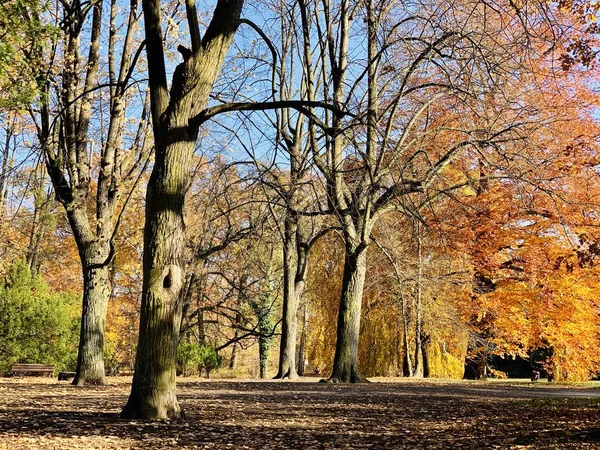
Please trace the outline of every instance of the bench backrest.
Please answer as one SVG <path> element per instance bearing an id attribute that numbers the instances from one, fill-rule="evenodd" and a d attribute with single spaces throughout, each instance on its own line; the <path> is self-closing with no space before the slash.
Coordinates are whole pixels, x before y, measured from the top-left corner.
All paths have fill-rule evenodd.
<path id="1" fill-rule="evenodd" d="M 42 364 L 34 364 L 18 363 L 14 363 L 11 367 L 11 371 L 15 372 L 22 371 L 54 371 L 54 365 Z"/>

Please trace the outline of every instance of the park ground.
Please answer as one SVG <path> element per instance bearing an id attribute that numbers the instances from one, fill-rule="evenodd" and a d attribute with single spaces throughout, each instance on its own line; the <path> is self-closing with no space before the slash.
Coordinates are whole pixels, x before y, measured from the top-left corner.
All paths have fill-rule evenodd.
<path id="1" fill-rule="evenodd" d="M 546 383 L 469 382 L 447 381 L 411 381 L 396 379 L 377 380 L 371 384 L 347 385 L 317 383 L 318 379 L 304 379 L 300 382 L 178 379 L 179 400 L 186 413 L 186 419 L 156 422 L 124 420 L 117 415 L 127 399 L 131 379 L 122 377 L 109 378 L 108 386 L 81 389 L 52 378 L 20 378 L 0 378 L 0 449 L 125 449 L 140 448 L 163 449 L 397 449 L 563 449 L 600 449 L 600 388 L 590 385 L 550 385 Z"/>

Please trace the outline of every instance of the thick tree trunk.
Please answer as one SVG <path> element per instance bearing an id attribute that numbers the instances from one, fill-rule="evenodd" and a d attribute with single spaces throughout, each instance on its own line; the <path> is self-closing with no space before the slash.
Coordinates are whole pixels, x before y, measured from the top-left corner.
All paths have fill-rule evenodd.
<path id="1" fill-rule="evenodd" d="M 79 386 L 89 385 L 100 385 L 105 383 L 104 348 L 104 339 L 106 312 L 111 291 L 109 267 L 110 251 L 110 245 L 107 241 L 88 244 L 80 250 L 80 256 L 83 269 L 83 291 L 82 312 L 79 347 L 76 374 L 72 384 Z"/>
<path id="2" fill-rule="evenodd" d="M 342 289 L 342 296 L 338 316 L 337 337 L 333 371 L 329 381 L 346 383 L 367 382 L 366 378 L 359 372 L 358 363 L 358 354 L 362 299 L 366 269 L 367 248 L 356 250 L 346 252 Z"/>
<path id="3" fill-rule="evenodd" d="M 157 163 L 148 184 L 144 247 L 144 278 L 141 311 L 139 342 L 136 357 L 136 367 L 130 397 L 122 413 L 124 417 L 155 419 L 178 417 L 182 414 L 176 396 L 176 358 L 182 310 L 181 290 L 184 282 L 183 269 L 184 232 L 183 209 L 187 173 L 195 139 L 188 138 L 171 145 L 168 161 L 164 152 L 157 153 Z"/>
<path id="4" fill-rule="evenodd" d="M 192 4 L 187 8 L 192 50 L 180 47 L 184 61 L 175 68 L 170 91 L 167 82 L 161 20 L 161 2 L 157 0 L 143 0 L 147 61 L 156 157 L 146 196 L 146 218 L 144 232 L 144 267 L 139 342 L 136 358 L 136 367 L 130 397 L 122 412 L 123 417 L 158 419 L 181 416 L 182 412 L 176 398 L 176 355 L 182 312 L 181 290 L 184 282 L 184 262 L 183 257 L 185 240 L 183 214 L 185 195 L 189 186 L 191 161 L 200 124 L 191 122 L 204 108 L 239 24 L 243 0 L 221 0 L 217 2 L 212 20 L 206 30 L 204 37 L 200 40 L 196 8 Z"/>

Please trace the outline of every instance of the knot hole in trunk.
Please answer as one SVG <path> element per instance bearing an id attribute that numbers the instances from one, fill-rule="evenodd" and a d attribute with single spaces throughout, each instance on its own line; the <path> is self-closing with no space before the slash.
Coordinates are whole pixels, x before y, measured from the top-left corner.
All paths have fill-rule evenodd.
<path id="1" fill-rule="evenodd" d="M 163 288 L 166 289 L 170 289 L 172 285 L 171 273 L 170 275 L 170 273 L 166 275 L 163 280 Z"/>

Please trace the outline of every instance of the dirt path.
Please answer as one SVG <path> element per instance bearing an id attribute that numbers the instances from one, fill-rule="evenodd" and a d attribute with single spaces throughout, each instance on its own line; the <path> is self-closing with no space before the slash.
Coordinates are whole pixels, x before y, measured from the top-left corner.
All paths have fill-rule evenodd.
<path id="1" fill-rule="evenodd" d="M 575 448 L 600 449 L 600 390 L 537 385 L 512 385 L 497 383 L 419 382 L 390 382 L 359 385 L 336 385 L 311 382 L 263 382 L 179 380 L 180 401 L 188 416 L 182 421 L 141 422 L 119 419 L 118 412 L 127 399 L 129 380 L 112 378 L 109 386 L 83 389 L 46 379 L 30 378 L 20 380 L 0 379 L 0 449 L 116 449 L 120 448 L 301 449 L 390 449 Z"/>

